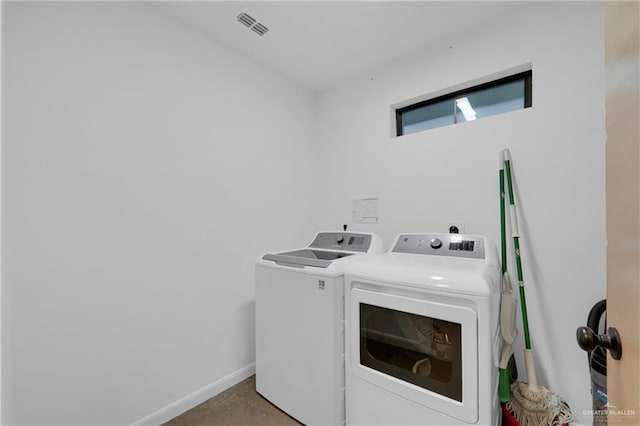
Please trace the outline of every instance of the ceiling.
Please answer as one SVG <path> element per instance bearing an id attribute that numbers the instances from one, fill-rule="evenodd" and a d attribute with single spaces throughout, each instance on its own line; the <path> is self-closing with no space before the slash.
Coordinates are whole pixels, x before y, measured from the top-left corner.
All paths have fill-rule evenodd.
<path id="1" fill-rule="evenodd" d="M 229 1 L 175 1 L 153 3 L 153 5 L 193 28 L 205 34 L 224 46 L 245 56 L 315 92 L 324 90 L 352 77 L 371 71 L 383 64 L 416 51 L 436 41 L 447 42 L 447 38 L 469 30 L 518 6 L 518 2 L 448 1 Z M 260 36 L 238 22 L 236 18 L 240 12 L 245 12 L 269 28 L 266 35 Z"/>

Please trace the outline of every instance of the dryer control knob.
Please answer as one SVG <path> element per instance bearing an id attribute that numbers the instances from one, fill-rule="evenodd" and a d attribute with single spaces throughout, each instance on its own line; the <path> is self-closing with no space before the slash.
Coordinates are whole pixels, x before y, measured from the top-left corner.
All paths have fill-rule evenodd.
<path id="1" fill-rule="evenodd" d="M 336 241 L 336 243 L 341 244 L 343 241 L 344 243 L 344 237 L 340 236 L 339 236 Z"/>
<path id="2" fill-rule="evenodd" d="M 442 242 L 440 239 L 436 238 L 435 238 L 430 241 L 430 247 L 434 249 L 438 249 L 442 247 Z"/>

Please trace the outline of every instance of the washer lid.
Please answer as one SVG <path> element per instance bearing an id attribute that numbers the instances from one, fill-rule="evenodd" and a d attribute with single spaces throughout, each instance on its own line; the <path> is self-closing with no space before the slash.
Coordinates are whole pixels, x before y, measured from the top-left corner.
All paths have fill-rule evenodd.
<path id="1" fill-rule="evenodd" d="M 309 266 L 324 268 L 328 267 L 334 260 L 353 255 L 354 253 L 339 252 L 322 250 L 305 249 L 291 251 L 274 254 L 270 253 L 264 255 L 261 259 L 274 261 L 278 264 Z"/>

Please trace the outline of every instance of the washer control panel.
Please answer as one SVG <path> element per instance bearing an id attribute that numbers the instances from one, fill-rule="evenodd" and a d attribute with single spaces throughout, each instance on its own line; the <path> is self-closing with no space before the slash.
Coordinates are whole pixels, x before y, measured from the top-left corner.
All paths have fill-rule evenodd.
<path id="1" fill-rule="evenodd" d="M 485 259 L 485 241 L 484 237 L 472 235 L 460 234 L 401 234 L 397 237 L 395 245 L 391 251 L 401 253 L 432 255 L 468 258 Z"/>
<path id="2" fill-rule="evenodd" d="M 372 237 L 368 234 L 345 232 L 320 232 L 309 246 L 310 247 L 317 248 L 352 251 L 367 252 L 371 244 Z"/>

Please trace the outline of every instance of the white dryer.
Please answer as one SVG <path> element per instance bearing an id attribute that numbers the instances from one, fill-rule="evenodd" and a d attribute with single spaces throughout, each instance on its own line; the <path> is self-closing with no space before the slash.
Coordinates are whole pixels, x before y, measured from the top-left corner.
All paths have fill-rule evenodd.
<path id="1" fill-rule="evenodd" d="M 400 234 L 389 252 L 349 266 L 345 271 L 346 337 L 346 424 L 351 425 L 499 425 L 500 409 L 497 393 L 499 352 L 501 341 L 499 329 L 500 271 L 496 247 L 481 236 L 450 234 Z"/>
<path id="2" fill-rule="evenodd" d="M 344 387 L 344 268 L 375 254 L 384 253 L 381 238 L 374 234 L 349 232 L 319 232 L 308 247 L 282 252 L 265 254 L 256 261 L 256 389 L 263 396 L 284 411 L 306 425 L 341 425 L 345 421 Z"/>

